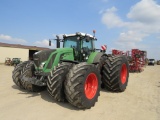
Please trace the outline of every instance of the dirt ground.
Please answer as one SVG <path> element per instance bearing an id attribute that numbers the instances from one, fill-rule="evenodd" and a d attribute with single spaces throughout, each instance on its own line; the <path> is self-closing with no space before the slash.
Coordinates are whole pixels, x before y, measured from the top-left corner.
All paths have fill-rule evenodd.
<path id="1" fill-rule="evenodd" d="M 126 91 L 122 93 L 112 93 L 105 90 L 101 90 L 100 95 L 97 102 L 93 108 L 85 110 L 80 110 L 74 107 L 68 103 L 60 103 L 53 100 L 46 91 L 40 93 L 36 93 L 28 92 L 24 90 L 20 90 L 12 81 L 12 74 L 13 66 L 8 66 L 0 65 L 0 120 L 76 120 L 134 120 L 160 120 L 160 65 L 151 66 L 147 66 L 142 73 L 130 73 L 128 85 Z"/>

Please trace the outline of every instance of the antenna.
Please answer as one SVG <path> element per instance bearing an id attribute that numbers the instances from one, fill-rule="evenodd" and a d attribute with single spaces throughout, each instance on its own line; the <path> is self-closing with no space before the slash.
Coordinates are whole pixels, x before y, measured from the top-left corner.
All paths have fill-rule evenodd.
<path id="1" fill-rule="evenodd" d="M 96 30 L 93 30 L 93 36 L 95 37 Z"/>
<path id="2" fill-rule="evenodd" d="M 49 38 L 49 46 L 51 46 L 51 40 Z"/>

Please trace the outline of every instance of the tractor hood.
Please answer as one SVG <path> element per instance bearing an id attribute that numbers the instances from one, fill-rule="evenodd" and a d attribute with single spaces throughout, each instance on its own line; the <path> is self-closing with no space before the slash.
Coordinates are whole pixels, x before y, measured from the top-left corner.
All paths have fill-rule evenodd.
<path id="1" fill-rule="evenodd" d="M 53 70 L 55 66 L 57 66 L 61 59 L 62 60 L 74 60 L 73 51 L 73 49 L 71 48 L 58 48 L 56 49 L 44 50 L 36 53 L 33 55 L 33 59 L 35 64 L 35 67 L 40 70 L 41 69 L 42 71 L 42 68 L 44 72 L 49 72 L 52 68 Z"/>
<path id="2" fill-rule="evenodd" d="M 50 50 L 45 50 L 37 52 L 34 54 L 33 55 L 33 59 L 36 66 L 37 67 L 39 67 L 42 62 L 46 61 L 49 57 L 51 53 L 56 51 L 56 49 L 52 49 Z"/>

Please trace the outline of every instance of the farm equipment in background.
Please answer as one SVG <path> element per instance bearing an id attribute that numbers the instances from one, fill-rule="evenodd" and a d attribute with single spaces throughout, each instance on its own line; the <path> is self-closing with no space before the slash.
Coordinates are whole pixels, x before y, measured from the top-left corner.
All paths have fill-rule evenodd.
<path id="1" fill-rule="evenodd" d="M 160 60 L 157 60 L 157 65 L 160 65 Z"/>
<path id="2" fill-rule="evenodd" d="M 153 65 L 154 66 L 156 62 L 155 59 L 148 59 L 148 65 Z"/>
<path id="3" fill-rule="evenodd" d="M 129 51 L 125 52 L 120 50 L 114 49 L 112 49 L 112 55 L 125 55 L 126 56 L 128 61 L 131 61 L 132 59 L 132 57 L 131 57 L 129 52 L 131 51 Z"/>
<path id="4" fill-rule="evenodd" d="M 112 55 L 123 55 L 127 56 L 127 57 L 129 64 L 129 71 L 132 72 L 139 72 L 143 71 L 143 67 L 144 67 L 148 64 L 147 53 L 148 52 L 137 49 L 133 49 L 130 51 L 128 51 L 124 52 L 119 50 L 113 49 L 112 51 Z"/>
<path id="5" fill-rule="evenodd" d="M 117 55 L 117 56 L 105 54 L 105 50 L 96 49 L 93 43 L 97 40 L 94 35 L 86 34 L 78 32 L 75 34 L 70 34 L 68 35 L 64 34 L 61 40 L 58 35 L 56 40 L 57 42 L 57 49 L 46 50 L 38 52 L 33 55 L 33 61 L 26 61 L 21 63 L 17 65 L 12 73 L 12 77 L 15 84 L 21 88 L 31 91 L 41 91 L 47 87 L 48 92 L 54 100 L 59 101 L 64 101 L 66 100 L 74 106 L 83 109 L 88 109 L 94 106 L 97 101 L 100 94 L 100 87 L 102 82 L 106 88 L 111 91 L 123 92 L 127 86 L 129 74 L 129 67 L 128 62 L 126 56 L 122 55 Z M 59 48 L 60 46 L 60 42 L 63 42 L 63 48 Z M 51 41 L 48 43 L 51 44 Z"/>
<path id="6" fill-rule="evenodd" d="M 138 49 L 132 49 L 131 51 L 131 55 L 129 52 L 127 53 L 129 62 L 129 68 L 130 72 L 139 72 L 143 71 L 143 67 L 147 65 L 146 64 L 147 52 L 146 51 L 142 51 Z"/>
<path id="7" fill-rule="evenodd" d="M 21 61 L 19 60 L 22 58 L 12 58 L 11 65 L 15 66 L 14 67 L 18 65 Z"/>
<path id="8" fill-rule="evenodd" d="M 11 58 L 7 57 L 5 60 L 5 65 L 7 65 L 14 66 L 14 67 L 21 62 L 20 59 L 21 58 L 12 58 L 12 61 Z"/>
<path id="9" fill-rule="evenodd" d="M 125 53 L 124 52 L 119 50 L 113 49 L 112 51 L 112 55 L 125 55 Z"/>
<path id="10" fill-rule="evenodd" d="M 6 59 L 5 57 L 5 65 L 11 65 L 11 58 L 7 57 Z"/>

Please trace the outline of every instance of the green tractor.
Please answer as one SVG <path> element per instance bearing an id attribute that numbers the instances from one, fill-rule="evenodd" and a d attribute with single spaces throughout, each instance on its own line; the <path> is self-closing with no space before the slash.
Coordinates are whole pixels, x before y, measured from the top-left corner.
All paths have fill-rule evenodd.
<path id="1" fill-rule="evenodd" d="M 39 91 L 44 90 L 47 86 L 47 91 L 54 100 L 59 101 L 67 101 L 72 104 L 72 105 L 82 109 L 88 109 L 94 106 L 100 94 L 100 89 L 102 85 L 108 90 L 118 92 L 123 92 L 126 88 L 128 81 L 129 74 L 128 63 L 126 56 L 122 55 L 113 56 L 111 55 L 107 55 L 104 50 L 96 49 L 94 43 L 97 39 L 93 36 L 89 34 L 86 34 L 78 32 L 75 34 L 63 35 L 63 39 L 61 39 L 57 35 L 57 49 L 51 49 L 38 52 L 33 55 L 33 61 L 28 61 L 18 64 L 15 68 L 12 75 L 13 80 L 17 86 L 21 88 L 26 89 L 30 91 Z M 60 42 L 63 42 L 63 48 L 59 48 L 60 46 Z"/>

